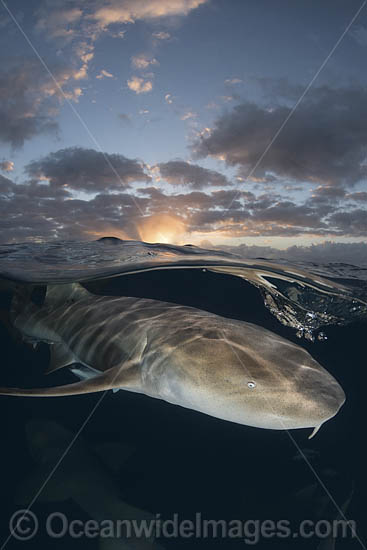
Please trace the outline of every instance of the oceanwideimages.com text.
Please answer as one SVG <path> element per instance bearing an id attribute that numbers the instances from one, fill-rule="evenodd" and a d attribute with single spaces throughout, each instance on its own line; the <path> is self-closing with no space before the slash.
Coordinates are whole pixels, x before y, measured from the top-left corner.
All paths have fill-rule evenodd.
<path id="1" fill-rule="evenodd" d="M 288 519 L 273 520 L 241 519 L 226 520 L 222 519 L 209 519 L 203 518 L 201 513 L 196 513 L 194 519 L 186 519 L 175 513 L 169 518 L 162 518 L 160 514 L 156 514 L 152 519 L 123 519 L 113 520 L 105 519 L 101 521 L 93 520 L 69 519 L 64 513 L 56 511 L 51 513 L 41 521 L 32 510 L 18 510 L 11 518 L 9 523 L 10 535 L 16 539 L 25 541 L 34 538 L 41 531 L 53 539 L 60 539 L 65 537 L 90 539 L 97 538 L 145 539 L 183 538 L 242 539 L 245 544 L 256 545 L 260 540 L 274 538 L 281 539 L 298 538 L 305 539 L 314 538 L 321 539 L 332 538 L 336 539 L 345 538 L 352 538 L 356 536 L 356 522 L 352 520 L 330 520 L 322 519 L 315 521 L 308 519 L 304 519 L 296 526 Z"/>

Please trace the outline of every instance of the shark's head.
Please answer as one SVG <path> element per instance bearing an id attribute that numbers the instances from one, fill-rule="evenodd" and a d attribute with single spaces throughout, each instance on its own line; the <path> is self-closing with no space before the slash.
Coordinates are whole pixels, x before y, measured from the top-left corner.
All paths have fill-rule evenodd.
<path id="1" fill-rule="evenodd" d="M 169 389 L 179 386 L 184 389 L 179 398 L 187 402 L 187 406 L 219 418 L 251 426 L 273 429 L 318 428 L 326 421 L 336 415 L 345 400 L 344 391 L 332 375 L 327 371 L 301 347 L 258 326 L 247 323 L 228 321 L 221 326 L 212 328 L 208 325 L 202 331 L 201 338 L 190 339 L 177 350 L 176 366 L 171 378 L 172 384 Z M 176 379 L 175 371 L 180 377 L 180 385 Z"/>
<path id="2" fill-rule="evenodd" d="M 345 401 L 344 391 L 332 375 L 327 371 L 303 349 L 290 343 L 284 343 L 284 347 L 279 341 L 270 353 L 265 349 L 254 358 L 253 368 L 246 369 L 246 353 L 237 352 L 237 358 L 244 366 L 244 374 L 242 384 L 240 375 L 237 379 L 237 388 L 243 387 L 243 414 L 248 420 L 247 424 L 259 427 L 276 429 L 314 428 L 314 434 L 323 423 L 335 416 Z M 233 363 L 229 369 L 235 370 Z"/>

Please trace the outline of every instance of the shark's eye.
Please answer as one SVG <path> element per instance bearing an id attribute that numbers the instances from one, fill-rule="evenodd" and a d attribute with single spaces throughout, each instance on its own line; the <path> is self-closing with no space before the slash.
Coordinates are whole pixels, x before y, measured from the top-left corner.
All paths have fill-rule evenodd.
<path id="1" fill-rule="evenodd" d="M 250 389 L 252 389 L 256 387 L 256 383 L 253 381 L 249 381 L 247 384 Z"/>

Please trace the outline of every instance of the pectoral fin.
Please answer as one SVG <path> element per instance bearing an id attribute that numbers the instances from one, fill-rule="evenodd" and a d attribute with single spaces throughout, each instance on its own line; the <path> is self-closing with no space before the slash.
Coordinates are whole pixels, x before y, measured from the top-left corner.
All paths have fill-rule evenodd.
<path id="1" fill-rule="evenodd" d="M 73 353 L 64 343 L 56 343 L 51 345 L 50 346 L 50 361 L 48 369 L 45 371 L 45 375 L 51 373 L 59 369 L 70 365 L 79 362 L 77 357 Z"/>

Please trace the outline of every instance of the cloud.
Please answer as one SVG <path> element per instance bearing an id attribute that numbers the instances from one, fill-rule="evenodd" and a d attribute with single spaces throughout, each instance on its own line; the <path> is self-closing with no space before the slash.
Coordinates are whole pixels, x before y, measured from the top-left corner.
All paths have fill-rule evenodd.
<path id="1" fill-rule="evenodd" d="M 79 187 L 78 182 L 80 178 L 72 179 L 73 186 L 66 185 L 70 178 L 58 173 L 49 174 L 49 179 L 38 182 L 34 179 L 22 184 L 15 184 L 7 178 L 0 177 L 0 192 L 2 196 L 0 203 L 0 233 L 2 242 L 14 242 L 29 239 L 90 239 L 111 233 L 124 238 L 148 238 L 152 240 L 162 240 L 180 237 L 184 228 L 191 230 L 202 229 L 206 223 L 209 231 L 222 212 L 215 212 L 220 206 L 233 199 L 234 190 L 206 193 L 195 191 L 185 194 L 169 195 L 154 187 L 143 188 L 134 193 L 124 191 L 109 193 L 103 180 L 99 187 L 104 190 L 90 200 L 74 199 L 71 191 Z M 243 211 L 236 214 L 231 213 L 232 219 L 244 219 Z"/>
<path id="2" fill-rule="evenodd" d="M 5 160 L 4 161 L 0 161 L 0 170 L 7 172 L 13 171 L 14 167 L 14 162 Z"/>
<path id="3" fill-rule="evenodd" d="M 367 28 L 363 26 L 358 26 L 358 27 L 353 30 L 352 29 L 351 35 L 356 41 L 358 44 L 364 47 L 367 46 Z"/>
<path id="4" fill-rule="evenodd" d="M 306 96 L 262 159 L 252 176 L 262 178 L 269 172 L 281 177 L 301 181 L 317 182 L 324 185 L 352 185 L 366 177 L 367 172 L 366 159 L 367 127 L 364 122 L 367 118 L 367 89 L 360 87 L 333 89 L 325 86 L 312 91 Z M 239 167 L 242 176 L 247 176 L 255 166 L 290 113 L 292 108 L 284 104 L 276 104 L 269 108 L 246 101 L 234 107 L 231 112 L 218 118 L 210 132 L 201 136 L 193 146 L 197 157 L 213 156 L 224 160 L 228 165 Z"/>
<path id="5" fill-rule="evenodd" d="M 253 258 L 282 259 L 290 261 L 300 261 L 313 262 L 318 264 L 337 263 L 347 263 L 359 265 L 363 264 L 366 265 L 367 251 L 367 243 L 361 242 L 347 243 L 324 241 L 326 242 L 309 246 L 292 246 L 282 250 L 268 246 L 247 245 L 243 244 L 236 246 L 222 246 L 221 249 L 238 255 L 244 258 Z M 210 242 L 201 244 L 214 248 L 215 248 Z"/>
<path id="6" fill-rule="evenodd" d="M 122 123 L 123 124 L 129 126 L 131 123 L 131 116 L 128 114 L 124 113 L 121 113 L 117 115 L 119 119 Z"/>
<path id="7" fill-rule="evenodd" d="M 357 192 L 346 195 L 347 198 L 352 200 L 357 201 L 367 202 L 367 192 L 361 191 L 363 192 Z"/>
<path id="8" fill-rule="evenodd" d="M 111 37 L 121 37 L 125 31 L 117 28 L 118 24 L 129 24 L 139 21 L 158 21 L 162 18 L 171 17 L 184 17 L 200 6 L 206 4 L 208 0 L 128 0 L 91 0 L 80 2 L 76 0 L 39 0 L 32 11 L 32 27 L 42 40 L 51 42 L 52 47 L 48 47 L 47 54 L 44 58 L 47 65 L 57 81 L 63 89 L 64 98 L 38 60 L 19 59 L 12 64 L 7 57 L 8 70 L 0 69 L 0 142 L 8 143 L 17 148 L 23 146 L 24 142 L 38 135 L 58 132 L 57 118 L 60 107 L 65 98 L 71 101 L 78 101 L 83 92 L 80 82 L 88 78 L 89 67 L 94 57 L 95 44 L 103 32 L 108 32 Z M 138 94 L 149 93 L 153 88 L 152 79 L 147 76 L 143 79 L 133 76 L 128 82 L 128 88 Z M 140 69 L 158 63 L 156 59 L 145 56 L 136 56 L 136 62 Z M 163 31 L 154 33 L 155 40 L 167 40 L 170 34 Z M 112 74 L 104 69 L 97 75 L 97 79 L 112 78 Z M 67 60 L 63 66 L 49 59 L 55 58 L 55 53 L 57 58 Z"/>
<path id="9" fill-rule="evenodd" d="M 56 130 L 57 126 L 53 116 L 48 113 L 52 103 L 49 100 L 50 96 L 55 94 L 48 94 L 46 90 L 48 83 L 51 90 L 55 91 L 42 74 L 37 64 L 25 60 L 22 65 L 14 64 L 7 70 L 1 70 L 0 75 L 0 141 L 11 144 L 15 148 L 23 145 L 24 141 L 38 134 Z"/>
<path id="10" fill-rule="evenodd" d="M 290 201 L 281 201 L 273 205 L 262 209 L 258 209 L 253 216 L 254 220 L 262 222 L 275 222 L 280 225 L 284 225 L 318 229 L 322 229 L 326 227 L 326 224 L 320 220 L 320 216 L 316 209 L 313 209 L 306 204 L 298 205 Z"/>
<path id="11" fill-rule="evenodd" d="M 133 91 L 137 94 L 146 93 L 150 92 L 153 88 L 153 83 L 149 80 L 144 80 L 144 79 L 137 76 L 131 76 L 133 77 L 129 80 L 127 82 L 129 89 Z"/>
<path id="12" fill-rule="evenodd" d="M 72 0 L 66 3 L 62 0 L 40 0 L 34 13 L 35 17 L 35 31 L 42 35 L 44 39 L 59 47 L 61 52 L 65 55 L 65 48 L 69 47 L 71 55 L 71 65 L 74 71 L 74 77 L 79 80 L 87 78 L 88 68 L 90 62 L 94 56 L 94 42 L 98 35 L 98 30 L 94 25 L 86 24 L 85 15 L 85 11 L 78 1 Z"/>
<path id="13" fill-rule="evenodd" d="M 23 184 L 15 184 L 5 177 L 0 176 L 0 233 L 2 242 L 18 242 L 27 239 L 90 239 L 109 234 L 127 238 L 154 240 L 187 239 L 183 233 L 190 235 L 198 242 L 200 235 L 210 235 L 218 241 L 218 235 L 222 241 L 227 237 L 266 236 L 285 236 L 289 237 L 322 235 L 347 236 L 367 236 L 366 211 L 358 210 L 350 212 L 333 212 L 328 216 L 320 216 L 320 223 L 316 218 L 317 212 L 301 206 L 274 203 L 267 215 L 268 208 L 253 210 L 254 194 L 244 192 L 240 195 L 233 189 L 204 192 L 195 190 L 188 193 L 169 194 L 156 187 L 143 188 L 128 192 L 122 187 L 117 191 L 116 186 L 108 187 L 104 177 L 94 180 L 93 190 L 102 190 L 90 200 L 81 200 L 74 197 L 72 191 L 86 187 L 84 174 L 81 179 L 82 185 L 78 185 L 80 178 L 73 180 L 73 186 L 64 186 L 70 179 L 56 174 L 48 182 L 31 180 Z M 229 211 L 226 206 L 233 201 L 233 206 Z"/>
<path id="14" fill-rule="evenodd" d="M 116 23 L 132 23 L 138 20 L 152 20 L 164 17 L 181 16 L 187 15 L 191 11 L 206 3 L 208 0 L 139 0 L 139 3 L 135 0 L 109 0 L 103 3 L 103 7 L 97 8 L 89 17 L 97 21 L 101 28 L 106 28 L 110 25 Z"/>
<path id="15" fill-rule="evenodd" d="M 73 69 L 58 65 L 51 67 L 52 72 L 59 85 L 64 91 L 64 95 L 60 94 L 60 89 L 37 60 L 23 59 L 7 59 L 7 69 L 0 69 L 0 141 L 11 144 L 15 148 L 21 147 L 25 141 L 37 135 L 58 131 L 58 125 L 55 119 L 63 102 L 65 97 L 71 101 L 77 102 L 82 92 L 80 87 L 73 84 L 75 73 Z"/>
<path id="16" fill-rule="evenodd" d="M 91 200 L 82 200 L 73 198 L 69 190 L 59 185 L 63 181 L 47 183 L 32 180 L 22 184 L 17 184 L 0 175 L 0 236 L 1 242 L 21 242 L 25 240 L 45 240 L 49 241 L 54 238 L 63 239 L 93 239 L 100 235 L 113 232 L 118 236 L 133 238 L 140 238 L 135 221 L 141 217 L 141 211 L 148 208 L 148 199 L 134 196 L 124 191 L 116 194 L 100 193 Z"/>
<path id="17" fill-rule="evenodd" d="M 228 103 L 234 100 L 235 98 L 232 94 L 231 96 L 229 95 L 223 95 L 219 97 L 221 98 L 220 99 L 224 100 L 223 101 Z"/>
<path id="18" fill-rule="evenodd" d="M 213 170 L 206 169 L 198 165 L 179 160 L 175 161 L 170 161 L 166 163 L 161 163 L 157 165 L 159 169 L 162 178 L 169 183 L 173 185 L 185 185 L 197 189 L 199 189 L 209 185 L 216 186 L 225 186 L 230 185 L 230 183 L 225 176 Z"/>
<path id="19" fill-rule="evenodd" d="M 52 186 L 88 192 L 117 191 L 129 187 L 132 182 L 137 181 L 149 182 L 151 178 L 144 171 L 142 163 L 136 160 L 126 158 L 122 155 L 103 153 L 94 150 L 75 147 L 61 150 L 50 154 L 40 160 L 31 162 L 25 169 L 29 177 L 35 180 L 48 180 Z"/>
<path id="20" fill-rule="evenodd" d="M 68 178 L 51 178 L 49 183 L 31 180 L 23 184 L 16 184 L 7 178 L 0 176 L 0 228 L 1 242 L 20 242 L 27 240 L 75 239 L 88 240 L 113 232 L 116 236 L 139 239 L 138 227 L 135 220 L 140 219 L 143 210 L 148 212 L 149 200 L 142 197 L 134 196 L 123 191 L 119 193 L 100 193 L 90 200 L 82 200 L 74 198 L 70 192 L 62 183 Z"/>
<path id="21" fill-rule="evenodd" d="M 186 111 L 183 115 L 181 115 L 180 119 L 184 121 L 192 118 L 196 118 L 197 117 L 197 113 L 194 112 L 189 110 L 190 111 Z"/>
<path id="22" fill-rule="evenodd" d="M 141 54 L 134 56 L 131 58 L 132 66 L 137 69 L 143 70 L 147 69 L 150 65 L 159 65 L 158 60 L 153 57 L 149 57 L 148 55 L 144 54 Z"/>
<path id="23" fill-rule="evenodd" d="M 227 238 L 267 237 L 350 237 L 366 238 L 367 234 L 367 210 L 362 208 L 367 199 L 367 195 L 363 190 L 348 194 L 341 204 L 337 198 L 346 191 L 337 187 L 316 188 L 315 192 L 326 200 L 315 200 L 315 196 L 297 201 L 284 198 L 283 193 L 242 191 L 231 187 L 226 175 L 182 160 L 175 160 L 158 164 L 151 169 L 154 179 L 145 172 L 146 166 L 143 162 L 117 154 L 104 154 L 91 149 L 70 148 L 57 151 L 27 165 L 25 171 L 28 180 L 16 184 L 8 177 L 0 176 L 0 233 L 2 242 L 12 242 L 27 239 L 90 239 L 109 234 L 127 238 L 147 238 L 150 234 L 149 240 L 192 239 L 197 243 L 202 237 L 223 241 Z M 182 186 L 183 192 L 177 192 L 177 185 Z M 141 182 L 150 186 L 132 184 Z"/>
<path id="24" fill-rule="evenodd" d="M 63 98 L 64 98 L 70 101 L 78 102 L 81 95 L 83 95 L 83 91 L 80 87 L 76 87 L 71 91 L 64 90 L 63 93 Z"/>
<path id="25" fill-rule="evenodd" d="M 232 85 L 239 84 L 243 82 L 241 79 L 237 78 L 230 78 L 232 79 L 227 79 L 224 81 L 225 85 Z"/>
<path id="26" fill-rule="evenodd" d="M 345 190 L 341 187 L 329 185 L 321 185 L 314 189 L 312 193 L 311 201 L 318 203 L 322 201 L 331 201 L 340 200 L 344 198 L 346 194 Z"/>
<path id="27" fill-rule="evenodd" d="M 103 32 L 108 32 L 111 37 L 120 38 L 124 36 L 124 30 L 116 29 L 117 25 L 134 23 L 140 20 L 149 21 L 156 21 L 162 18 L 186 16 L 193 10 L 208 2 L 208 0 L 108 0 L 102 2 L 98 0 L 90 0 L 81 2 L 77 0 L 38 0 L 35 12 L 35 31 L 43 35 L 45 39 L 51 41 L 58 46 L 63 53 L 67 47 L 71 55 L 75 78 L 82 79 L 87 78 L 89 65 L 94 56 L 94 44 Z M 160 40 L 168 39 L 166 32 L 156 33 L 155 39 Z"/>
<path id="28" fill-rule="evenodd" d="M 97 76 L 96 74 L 96 78 L 98 79 L 109 78 L 113 78 L 114 75 L 113 74 L 109 72 L 104 69 L 103 68 Z"/>
<path id="29" fill-rule="evenodd" d="M 52 236 L 53 223 L 49 220 L 53 215 L 62 216 L 62 206 L 65 200 L 70 196 L 68 191 L 62 188 L 54 188 L 47 184 L 42 184 L 35 182 L 30 182 L 23 184 L 16 184 L 11 180 L 0 175 L 0 233 L 2 242 L 20 242 L 28 238 L 36 238 L 40 237 L 46 240 Z"/>
<path id="30" fill-rule="evenodd" d="M 0 174 L 0 195 L 6 195 L 10 193 L 12 191 L 14 184 L 11 180 L 5 177 Z"/>
<path id="31" fill-rule="evenodd" d="M 162 31 L 158 32 L 155 32 L 152 34 L 153 38 L 157 39 L 158 40 L 169 40 L 171 37 L 170 33 Z"/>
<path id="32" fill-rule="evenodd" d="M 73 48 L 73 53 L 76 57 L 78 59 L 83 63 L 79 68 L 75 70 L 74 74 L 74 78 L 77 80 L 85 79 L 89 75 L 87 75 L 89 63 L 94 57 L 94 45 L 86 40 L 84 40 L 76 44 Z"/>
<path id="33" fill-rule="evenodd" d="M 77 2 L 69 2 L 69 6 L 62 2 L 57 0 L 52 3 L 48 1 L 41 2 L 36 12 L 37 19 L 36 28 L 37 31 L 46 33 L 53 38 L 71 41 L 73 37 L 73 25 L 79 24 L 82 18 L 83 14 L 81 7 L 78 7 Z"/>
<path id="34" fill-rule="evenodd" d="M 337 227 L 341 235 L 345 234 L 359 236 L 367 236 L 367 210 L 359 209 L 354 210 L 345 212 L 337 212 L 331 215 L 329 219 L 330 223 Z"/>

